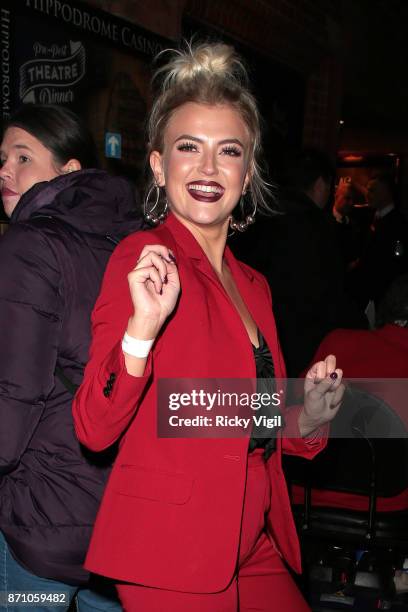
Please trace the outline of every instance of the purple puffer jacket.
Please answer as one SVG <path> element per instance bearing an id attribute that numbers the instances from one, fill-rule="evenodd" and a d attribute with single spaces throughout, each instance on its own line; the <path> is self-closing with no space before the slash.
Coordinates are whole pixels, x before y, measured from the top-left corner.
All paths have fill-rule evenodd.
<path id="1" fill-rule="evenodd" d="M 54 373 L 57 364 L 68 378 L 78 385 L 81 381 L 90 343 L 90 318 L 107 262 L 118 240 L 141 227 L 141 221 L 134 211 L 134 196 L 127 182 L 98 170 L 83 170 L 36 185 L 21 198 L 12 215 L 10 228 L 0 240 L 0 527 L 17 561 L 36 575 L 73 584 L 83 584 L 89 576 L 82 566 L 93 524 L 109 470 L 109 457 L 96 457 L 81 447 L 75 437 L 71 413 L 72 397 Z"/>

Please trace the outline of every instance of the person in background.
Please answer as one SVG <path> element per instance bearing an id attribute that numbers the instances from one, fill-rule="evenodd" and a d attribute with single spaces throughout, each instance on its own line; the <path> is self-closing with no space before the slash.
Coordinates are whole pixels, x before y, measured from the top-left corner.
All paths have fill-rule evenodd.
<path id="1" fill-rule="evenodd" d="M 245 252 L 239 248 L 238 253 L 245 261 L 265 274 L 274 296 L 274 313 L 287 369 L 288 376 L 296 377 L 308 366 L 322 338 L 332 329 L 343 326 L 358 327 L 366 325 L 364 315 L 348 297 L 345 290 L 345 269 L 340 248 L 337 243 L 333 225 L 324 209 L 328 202 L 335 171 L 330 159 L 322 150 L 304 149 L 288 159 L 278 192 L 278 197 L 282 214 L 269 219 L 265 218 L 256 230 L 256 242 Z"/>
<path id="2" fill-rule="evenodd" d="M 346 279 L 346 285 L 349 272 L 356 264 L 362 250 L 365 241 L 364 234 L 364 229 L 360 225 L 354 215 L 354 205 L 358 198 L 359 191 L 353 183 L 343 181 L 339 183 L 336 189 L 331 218 L 333 230 L 340 250 L 344 267 Z"/>
<path id="3" fill-rule="evenodd" d="M 369 330 L 347 329 L 340 329 L 334 330 L 324 338 L 314 356 L 316 360 L 329 349 L 334 350 L 344 359 L 344 374 L 349 378 L 408 378 L 408 273 L 398 277 L 392 282 L 377 310 L 375 329 Z"/>
<path id="4" fill-rule="evenodd" d="M 161 85 L 150 115 L 148 138 L 152 179 L 146 202 L 147 220 L 164 222 L 151 231 L 135 234 L 121 243 L 110 261 L 93 315 L 93 338 L 91 357 L 73 407 L 76 432 L 81 442 L 93 450 L 103 450 L 120 439 L 120 448 L 98 516 L 86 562 L 88 569 L 115 579 L 125 611 L 207 612 L 266 611 L 301 612 L 308 610 L 282 559 L 300 571 L 299 548 L 281 465 L 281 450 L 312 458 L 325 444 L 325 425 L 337 413 L 342 397 L 341 373 L 332 354 L 312 367 L 306 378 L 304 404 L 285 411 L 285 434 L 271 428 L 265 437 L 250 429 L 247 436 L 229 437 L 227 428 L 217 437 L 206 438 L 205 432 L 160 438 L 156 427 L 160 413 L 166 418 L 166 397 L 160 404 L 164 412 L 158 412 L 158 380 L 170 379 L 170 387 L 177 390 L 178 379 L 241 379 L 266 378 L 273 389 L 275 379 L 286 375 L 277 339 L 268 284 L 262 275 L 236 260 L 225 243 L 230 229 L 243 229 L 254 222 L 257 207 L 270 210 L 266 203 L 266 186 L 259 171 L 260 129 L 256 102 L 246 85 L 248 79 L 239 56 L 226 44 L 196 44 L 174 54 L 160 71 Z M 269 405 L 269 414 L 280 415 Z M 242 212 L 237 204 L 245 199 Z"/>
<path id="5" fill-rule="evenodd" d="M 366 247 L 353 271 L 352 284 L 353 294 L 365 308 L 371 299 L 377 306 L 381 300 L 394 278 L 408 271 L 408 224 L 406 219 L 396 206 L 395 185 L 393 178 L 385 173 L 380 173 L 371 178 L 367 185 L 367 199 L 369 206 L 375 210 L 374 218 Z"/>
<path id="6" fill-rule="evenodd" d="M 354 205 L 353 196 L 353 186 L 351 182 L 340 182 L 336 189 L 334 202 L 332 212 L 334 219 L 340 224 L 349 224 L 350 220 L 350 214 Z"/>
<path id="7" fill-rule="evenodd" d="M 97 457 L 82 448 L 75 437 L 71 413 L 72 393 L 81 380 L 90 344 L 90 314 L 97 296 L 105 266 L 119 239 L 141 225 L 133 212 L 135 202 L 130 188 L 124 180 L 112 177 L 97 169 L 96 149 L 90 134 L 80 119 L 68 109 L 56 106 L 24 105 L 6 124 L 0 148 L 1 163 L 0 178 L 1 196 L 5 212 L 10 219 L 10 227 L 0 241 L 0 523 L 0 581 L 3 598 L 0 609 L 26 610 L 27 602 L 7 599 L 16 591 L 41 593 L 42 599 L 35 604 L 35 610 L 49 610 L 53 603 L 58 610 L 67 610 L 76 593 L 79 612 L 91 610 L 120 610 L 120 604 L 105 585 L 91 585 L 83 563 L 94 520 L 109 471 L 110 457 Z"/>

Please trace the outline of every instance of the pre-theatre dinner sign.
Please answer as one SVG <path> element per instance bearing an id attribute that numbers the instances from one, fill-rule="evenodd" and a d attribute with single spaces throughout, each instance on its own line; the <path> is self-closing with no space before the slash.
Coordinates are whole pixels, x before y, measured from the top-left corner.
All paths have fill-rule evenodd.
<path id="1" fill-rule="evenodd" d="M 50 47 L 37 41 L 33 46 L 35 58 L 22 64 L 19 70 L 19 98 L 24 103 L 59 104 L 67 105 L 74 103 L 74 96 L 75 86 L 84 79 L 86 72 L 86 52 L 82 42 L 70 40 L 68 44 L 58 45 L 54 43 Z"/>
<path id="2" fill-rule="evenodd" d="M 107 54 L 127 53 L 146 63 L 150 63 L 151 58 L 164 48 L 171 46 L 171 42 L 131 23 L 77 1 L 41 0 L 3 0 L 0 11 L 1 71 L 1 115 L 4 120 L 22 103 L 63 104 L 81 110 L 89 92 L 103 86 L 106 81 L 107 66 L 105 60 Z"/>

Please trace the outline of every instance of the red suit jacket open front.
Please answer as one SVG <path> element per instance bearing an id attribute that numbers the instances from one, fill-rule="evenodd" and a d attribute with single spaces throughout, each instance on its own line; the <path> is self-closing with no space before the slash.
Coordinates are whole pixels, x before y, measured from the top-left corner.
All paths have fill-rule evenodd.
<path id="1" fill-rule="evenodd" d="M 219 281 L 203 251 L 192 234 L 171 214 L 163 225 L 151 231 L 135 233 L 118 245 L 110 261 L 93 315 L 94 339 L 84 381 L 76 397 L 74 412 L 76 432 L 82 443 L 94 450 L 104 449 L 121 437 L 120 450 L 99 511 L 86 563 L 88 570 L 120 580 L 165 589 L 205 593 L 221 591 L 230 583 L 236 570 L 245 487 L 248 438 L 212 439 L 157 438 L 156 382 L 158 378 L 256 378 L 255 367 L 251 344 L 239 315 Z M 127 374 L 121 347 L 122 338 L 133 309 L 126 276 L 135 265 L 144 245 L 159 243 L 169 247 L 176 257 L 181 285 L 179 302 L 151 351 L 143 378 L 136 378 Z M 277 450 L 267 462 L 272 486 L 271 508 L 267 519 L 268 529 L 275 545 L 289 565 L 296 571 L 300 571 L 300 552 L 281 464 L 281 451 L 312 458 L 325 444 L 325 438 L 317 436 L 305 440 L 298 437 L 297 422 L 300 406 L 285 410 L 286 428 L 278 439 Z M 227 246 L 225 257 L 239 291 L 271 351 L 277 378 L 285 377 L 285 369 L 276 333 L 269 288 L 263 276 L 236 260 Z M 105 397 L 103 390 L 112 373 L 117 375 L 110 395 Z"/>

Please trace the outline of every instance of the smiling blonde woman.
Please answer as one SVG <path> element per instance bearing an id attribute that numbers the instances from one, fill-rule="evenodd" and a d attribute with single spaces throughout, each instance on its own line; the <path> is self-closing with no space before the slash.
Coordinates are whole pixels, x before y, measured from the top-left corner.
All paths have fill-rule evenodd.
<path id="1" fill-rule="evenodd" d="M 266 208 L 267 190 L 259 170 L 260 134 L 256 102 L 245 84 L 247 79 L 242 63 L 232 48 L 222 44 L 199 44 L 175 53 L 159 74 L 163 83 L 153 106 L 148 130 L 152 179 L 146 204 L 146 216 L 157 228 L 125 239 L 111 260 L 93 316 L 94 335 L 90 361 L 73 409 L 78 438 L 92 450 L 102 450 L 120 438 L 120 450 L 97 520 L 86 564 L 91 571 L 115 578 L 124 610 L 180 612 L 233 612 L 254 609 L 299 612 L 309 610 L 281 559 L 300 572 L 300 554 L 281 465 L 282 450 L 312 458 L 325 444 L 322 426 L 336 415 L 342 396 L 341 374 L 333 355 L 313 366 L 305 382 L 305 405 L 285 411 L 285 436 L 275 430 L 266 437 L 258 436 L 216 439 L 160 438 L 157 433 L 157 383 L 159 379 L 200 378 L 266 379 L 273 388 L 273 378 L 286 376 L 277 338 L 268 286 L 263 276 L 237 261 L 225 243 L 230 228 L 242 230 L 254 221 L 256 208 Z"/>

